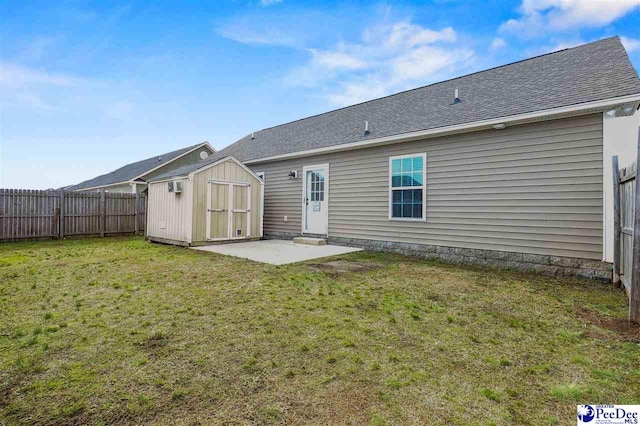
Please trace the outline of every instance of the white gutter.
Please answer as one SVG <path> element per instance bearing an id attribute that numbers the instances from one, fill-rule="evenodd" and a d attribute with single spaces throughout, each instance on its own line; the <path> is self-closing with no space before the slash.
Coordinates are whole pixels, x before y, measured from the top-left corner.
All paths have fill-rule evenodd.
<path id="1" fill-rule="evenodd" d="M 599 112 L 610 107 L 629 102 L 640 102 L 640 94 L 634 94 L 625 96 L 603 100 L 583 103 L 574 105 L 503 117 L 425 130 L 360 141 L 284 154 L 244 161 L 245 164 L 253 164 L 312 155 L 349 150 L 372 146 L 389 144 L 433 137 L 446 134 L 467 132 L 484 128 L 490 129 L 494 124 L 504 124 L 542 120 L 551 116 L 560 116 L 568 114 Z"/>

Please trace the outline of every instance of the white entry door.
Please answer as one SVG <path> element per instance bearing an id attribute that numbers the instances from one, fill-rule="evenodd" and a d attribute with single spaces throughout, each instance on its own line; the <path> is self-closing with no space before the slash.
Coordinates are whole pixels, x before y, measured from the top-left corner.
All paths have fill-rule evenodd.
<path id="1" fill-rule="evenodd" d="M 308 166 L 303 167 L 303 221 L 302 232 L 312 234 L 327 234 L 328 228 L 328 204 L 329 164 L 324 165 Z"/>

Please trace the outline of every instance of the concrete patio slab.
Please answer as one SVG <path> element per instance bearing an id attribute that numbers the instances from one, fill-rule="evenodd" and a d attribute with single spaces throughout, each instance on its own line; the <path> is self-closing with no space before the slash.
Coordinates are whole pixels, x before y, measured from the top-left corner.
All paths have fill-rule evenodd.
<path id="1" fill-rule="evenodd" d="M 363 249 L 332 245 L 317 246 L 300 244 L 296 244 L 292 241 L 278 240 L 262 240 L 256 241 L 213 245 L 194 247 L 192 249 L 217 253 L 275 265 L 281 265 L 293 263 L 320 258 L 360 251 Z"/>

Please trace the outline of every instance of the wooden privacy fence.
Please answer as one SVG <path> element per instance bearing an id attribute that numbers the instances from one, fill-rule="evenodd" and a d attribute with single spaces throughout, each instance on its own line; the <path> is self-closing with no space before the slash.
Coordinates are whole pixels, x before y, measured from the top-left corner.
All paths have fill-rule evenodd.
<path id="1" fill-rule="evenodd" d="M 624 168 L 619 171 L 619 194 L 620 199 L 619 226 L 619 269 L 618 273 L 620 282 L 624 285 L 627 291 L 631 290 L 631 285 L 633 261 L 634 211 L 634 206 L 636 187 L 636 173 L 637 167 L 634 163 L 631 167 Z"/>
<path id="2" fill-rule="evenodd" d="M 146 196 L 128 193 L 92 192 L 68 192 L 53 190 L 0 189 L 0 241 L 16 241 L 37 238 L 60 238 L 77 235 L 97 235 L 101 236 L 118 234 L 143 232 L 145 228 Z"/>
<path id="3" fill-rule="evenodd" d="M 623 285 L 629 297 L 630 305 L 629 317 L 632 322 L 640 323 L 640 212 L 640 188 L 639 182 L 640 146 L 640 131 L 639 129 L 637 161 L 629 167 L 620 169 L 617 156 L 613 156 L 614 212 L 614 281 Z"/>

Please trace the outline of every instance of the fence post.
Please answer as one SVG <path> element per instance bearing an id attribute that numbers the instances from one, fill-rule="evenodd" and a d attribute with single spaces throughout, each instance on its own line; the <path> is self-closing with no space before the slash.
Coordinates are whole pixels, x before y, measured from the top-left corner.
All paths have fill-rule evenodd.
<path id="1" fill-rule="evenodd" d="M 51 223 L 50 232 L 49 231 L 50 237 L 48 238 L 54 238 L 60 235 L 61 215 L 61 210 L 60 206 L 56 207 L 56 201 L 57 197 L 55 193 L 47 192 L 44 198 L 47 208 L 52 208 L 54 212 L 53 222 Z M 29 193 L 29 189 L 24 192 Z"/>
<path id="2" fill-rule="evenodd" d="M 134 233 L 137 235 L 139 232 L 138 215 L 138 211 L 139 195 L 137 191 L 137 189 L 135 193 L 134 206 Z M 134 188 L 135 190 L 135 185 Z"/>
<path id="3" fill-rule="evenodd" d="M 614 225 L 614 248 L 613 283 L 618 285 L 620 281 L 621 266 L 620 257 L 620 250 L 621 228 L 620 222 L 621 218 L 620 216 L 621 212 L 620 199 L 620 177 L 618 156 L 612 156 L 612 163 L 613 185 L 613 203 Z"/>
<path id="4" fill-rule="evenodd" d="M 635 185 L 634 216 L 633 241 L 633 262 L 631 284 L 629 302 L 630 300 L 630 320 L 640 324 L 640 127 L 638 130 L 638 144 L 637 149 L 636 172 Z"/>
<path id="5" fill-rule="evenodd" d="M 59 201 L 60 206 L 59 227 L 59 239 L 63 239 L 64 237 L 65 214 L 65 197 L 64 190 L 62 189 L 60 190 Z"/>
<path id="6" fill-rule="evenodd" d="M 100 237 L 104 237 L 105 235 L 106 219 L 106 203 L 105 192 L 103 188 L 101 188 L 100 191 L 100 209 L 99 207 L 100 213 L 99 221 L 100 223 Z"/>

